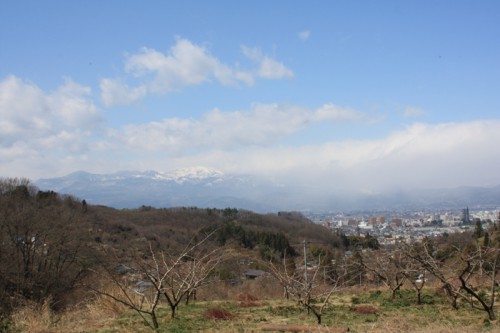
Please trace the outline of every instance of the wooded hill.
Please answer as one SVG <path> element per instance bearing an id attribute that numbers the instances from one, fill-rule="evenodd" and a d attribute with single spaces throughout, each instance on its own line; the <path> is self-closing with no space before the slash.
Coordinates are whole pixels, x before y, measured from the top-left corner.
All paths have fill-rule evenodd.
<path id="1" fill-rule="evenodd" d="M 3 311 L 13 307 L 24 299 L 42 301 L 50 297 L 57 306 L 64 306 L 64 296 L 81 280 L 87 278 L 97 264 L 105 260 L 111 265 L 121 264 L 130 265 L 138 256 L 147 256 L 151 249 L 175 252 L 211 233 L 213 235 L 206 241 L 209 247 L 230 247 L 247 255 L 268 260 L 281 257 L 286 253 L 292 256 L 302 250 L 302 243 L 304 239 L 325 251 L 344 251 L 346 240 L 309 220 L 299 213 L 287 212 L 263 215 L 233 208 L 219 209 L 201 209 L 194 207 L 159 209 L 143 206 L 136 209 L 117 210 L 109 207 L 88 205 L 84 200 L 50 191 L 40 191 L 25 179 L 5 179 L 0 181 L 0 295 Z"/>

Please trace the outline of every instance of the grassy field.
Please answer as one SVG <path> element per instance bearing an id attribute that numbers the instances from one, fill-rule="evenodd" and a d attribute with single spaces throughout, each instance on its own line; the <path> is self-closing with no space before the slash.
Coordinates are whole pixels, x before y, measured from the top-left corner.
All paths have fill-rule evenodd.
<path id="1" fill-rule="evenodd" d="M 353 332 L 434 332 L 450 333 L 455 332 L 500 332 L 500 323 L 488 321 L 485 313 L 464 304 L 456 311 L 451 308 L 444 297 L 431 290 L 425 291 L 422 305 L 416 305 L 414 294 L 411 290 L 404 290 L 401 296 L 393 300 L 388 292 L 377 290 L 371 291 L 351 291 L 335 295 L 323 313 L 323 326 L 334 327 L 348 327 Z M 275 324 L 298 325 L 316 325 L 315 317 L 291 300 L 279 299 L 259 299 L 248 293 L 234 295 L 233 300 L 215 301 L 198 301 L 179 307 L 176 320 L 169 319 L 169 309 L 162 305 L 159 310 L 160 326 L 159 332 L 181 333 L 186 332 L 261 332 L 264 325 Z M 6 331 L 47 333 L 52 332 L 104 333 L 119 332 L 152 332 L 136 313 L 107 299 L 99 298 L 92 302 L 61 314 L 54 315 L 47 307 L 26 307 L 15 314 L 12 326 Z"/>

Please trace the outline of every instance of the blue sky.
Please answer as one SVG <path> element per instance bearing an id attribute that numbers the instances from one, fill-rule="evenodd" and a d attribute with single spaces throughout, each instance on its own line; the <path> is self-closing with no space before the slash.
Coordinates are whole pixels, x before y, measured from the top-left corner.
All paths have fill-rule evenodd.
<path id="1" fill-rule="evenodd" d="M 500 4 L 496 1 L 181 1 L 3 1 L 0 17 L 0 175 L 7 177 L 49 178 L 80 170 L 103 173 L 125 170 L 149 170 L 168 171 L 176 168 L 203 166 L 226 172 L 262 175 L 281 182 L 301 182 L 334 188 L 373 192 L 399 188 L 500 184 L 500 149 Z"/>

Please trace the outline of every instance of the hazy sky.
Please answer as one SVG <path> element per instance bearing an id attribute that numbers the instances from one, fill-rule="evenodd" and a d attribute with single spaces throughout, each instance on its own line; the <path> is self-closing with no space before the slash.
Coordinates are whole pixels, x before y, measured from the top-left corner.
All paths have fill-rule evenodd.
<path id="1" fill-rule="evenodd" d="M 306 182 L 332 188 L 351 188 L 368 192 L 391 188 L 500 184 L 500 1 L 257 1 L 40 1 L 4 0 L 0 6 L 0 176 L 37 179 L 61 176 L 79 169 L 100 174 L 122 170 L 149 170 L 166 171 L 182 167 L 203 166 L 229 173 L 261 174 L 282 181 Z"/>

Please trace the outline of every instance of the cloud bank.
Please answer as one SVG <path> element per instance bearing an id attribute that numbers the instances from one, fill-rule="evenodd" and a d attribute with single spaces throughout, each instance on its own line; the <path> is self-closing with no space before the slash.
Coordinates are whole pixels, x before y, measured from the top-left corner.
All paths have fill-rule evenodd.
<path id="1" fill-rule="evenodd" d="M 243 149 L 247 147 L 272 145 L 287 137 L 291 136 L 314 123 L 330 121 L 336 122 L 347 121 L 357 121 L 363 118 L 362 113 L 349 109 L 341 108 L 331 104 L 326 104 L 315 110 L 311 110 L 295 106 L 273 104 L 269 105 L 257 104 L 247 111 L 239 111 L 225 112 L 215 109 L 205 114 L 199 119 L 170 118 L 145 124 L 126 126 L 122 132 L 117 132 L 115 136 L 118 140 L 128 147 L 133 147 L 139 150 L 160 151 L 179 153 L 185 151 L 205 149 L 231 150 L 236 149 Z"/>
<path id="2" fill-rule="evenodd" d="M 57 174 L 61 175 L 80 169 L 96 172 L 111 172 L 121 169 L 153 169 L 164 171 L 179 167 L 202 165 L 219 169 L 225 172 L 264 175 L 281 182 L 310 184 L 325 189 L 353 189 L 374 191 L 402 187 L 451 187 L 461 185 L 492 185 L 500 183 L 497 167 L 500 163 L 497 145 L 500 140 L 500 120 L 480 120 L 467 122 L 435 124 L 415 123 L 379 139 L 326 141 L 309 145 L 285 144 L 287 138 L 300 138 L 301 132 L 321 123 L 341 124 L 345 123 L 371 125 L 365 113 L 327 103 L 313 110 L 293 105 L 269 104 L 254 104 L 246 110 L 228 111 L 214 109 L 196 118 L 184 118 L 174 117 L 141 124 L 129 124 L 119 128 L 110 128 L 103 119 L 103 114 L 91 101 L 91 90 L 68 79 L 53 92 L 46 92 L 31 82 L 10 75 L 0 83 L 0 171 L 3 176 L 26 176 L 36 178 Z"/>

